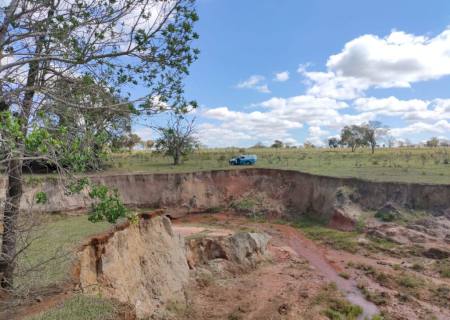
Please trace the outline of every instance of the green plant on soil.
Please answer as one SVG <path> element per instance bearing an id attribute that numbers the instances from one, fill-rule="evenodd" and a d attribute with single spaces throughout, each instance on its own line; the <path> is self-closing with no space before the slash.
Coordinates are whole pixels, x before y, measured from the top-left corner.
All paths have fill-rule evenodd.
<path id="1" fill-rule="evenodd" d="M 354 253 L 358 250 L 358 245 L 357 238 L 359 234 L 356 232 L 351 232 L 341 231 L 325 227 L 322 221 L 313 220 L 309 218 L 304 217 L 296 221 L 293 225 L 298 228 L 302 230 L 306 236 L 313 240 L 315 240 L 330 246 L 338 250 L 343 250 Z"/>
<path id="2" fill-rule="evenodd" d="M 336 285 L 334 283 L 323 286 L 318 294 L 314 297 L 313 301 L 313 305 L 317 305 L 322 307 L 322 312 L 320 312 L 331 320 L 356 320 L 363 311 L 361 307 L 354 305 L 347 301 L 337 289 Z"/>
<path id="3" fill-rule="evenodd" d="M 106 320 L 119 318 L 120 311 L 116 304 L 112 301 L 96 297 L 80 295 L 77 295 L 64 301 L 60 306 L 44 312 L 38 315 L 26 318 L 26 320 L 59 320 L 63 319 L 78 320 Z"/>
<path id="4" fill-rule="evenodd" d="M 441 277 L 446 278 L 450 278 L 450 259 L 444 259 L 446 260 L 436 261 L 436 268 L 439 273 Z"/>

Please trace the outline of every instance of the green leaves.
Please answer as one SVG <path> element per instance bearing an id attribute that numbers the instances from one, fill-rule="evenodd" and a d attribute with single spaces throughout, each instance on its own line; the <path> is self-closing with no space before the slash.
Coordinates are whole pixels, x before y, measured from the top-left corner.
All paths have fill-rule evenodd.
<path id="1" fill-rule="evenodd" d="M 41 191 L 36 193 L 35 198 L 37 204 L 44 204 L 48 201 L 47 194 L 45 192 Z"/>
<path id="2" fill-rule="evenodd" d="M 93 185 L 89 194 L 90 198 L 96 200 L 96 203 L 93 204 L 91 208 L 88 219 L 92 222 L 97 222 L 106 220 L 110 223 L 114 223 L 120 218 L 129 216 L 127 209 L 119 198 L 118 191 L 116 190 L 111 191 L 104 185 Z"/>

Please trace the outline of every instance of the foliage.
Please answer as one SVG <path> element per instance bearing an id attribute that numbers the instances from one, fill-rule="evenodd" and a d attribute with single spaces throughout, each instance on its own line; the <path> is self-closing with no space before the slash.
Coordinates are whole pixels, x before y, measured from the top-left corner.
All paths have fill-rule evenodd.
<path id="1" fill-rule="evenodd" d="M 279 140 L 275 140 L 273 144 L 272 143 L 271 148 L 282 148 L 284 147 L 284 143 L 283 142 Z"/>
<path id="2" fill-rule="evenodd" d="M 92 206 L 88 219 L 92 222 L 97 222 L 106 220 L 110 223 L 115 223 L 117 219 L 127 217 L 128 211 L 120 199 L 117 189 L 112 191 L 107 187 L 103 185 L 93 185 L 90 190 L 89 195 L 91 199 L 97 200 Z"/>
<path id="3" fill-rule="evenodd" d="M 331 320 L 356 320 L 363 311 L 360 306 L 354 305 L 342 297 L 342 296 L 338 291 L 335 284 L 333 283 L 322 287 L 318 295 L 314 297 L 313 304 L 323 306 L 324 310 L 321 312 Z"/>
<path id="4" fill-rule="evenodd" d="M 336 148 L 338 147 L 340 142 L 338 138 L 334 137 L 328 139 L 328 146 L 331 148 Z"/>
<path id="5" fill-rule="evenodd" d="M 182 114 L 179 113 L 174 115 L 168 122 L 166 127 L 159 127 L 158 130 L 160 136 L 155 143 L 155 147 L 158 152 L 164 154 L 173 158 L 173 164 L 178 165 L 182 162 L 182 157 L 186 158 L 190 154 L 199 146 L 199 142 L 195 135 L 195 130 L 194 123 L 195 119 L 189 120 Z"/>
<path id="6" fill-rule="evenodd" d="M 337 250 L 342 250 L 354 253 L 358 250 L 358 244 L 357 240 L 358 232 L 351 232 L 341 231 L 325 227 L 321 221 L 316 221 L 305 217 L 300 219 L 295 222 L 294 226 L 301 229 L 309 238 L 313 239 L 331 246 L 332 247 Z"/>
<path id="7" fill-rule="evenodd" d="M 98 1 L 78 0 L 68 5 L 67 1 L 44 1 L 25 0 L 6 2 L 0 16 L 0 50 L 5 58 L 0 67 L 1 82 L 0 87 L 0 164 L 5 164 L 5 171 L 10 187 L 5 196 L 0 268 L 0 286 L 7 288 L 13 287 L 14 261 L 18 255 L 17 238 L 21 236 L 18 223 L 19 209 L 23 188 L 23 166 L 33 167 L 37 163 L 45 166 L 49 164 L 63 177 L 71 177 L 74 172 L 98 169 L 105 159 L 110 141 L 128 130 L 131 115 L 150 115 L 177 107 L 183 111 L 191 104 L 185 100 L 183 79 L 188 74 L 190 65 L 197 59 L 199 52 L 191 43 L 199 36 L 194 30 L 194 24 L 198 19 L 193 0 L 166 1 L 150 0 Z M 126 213 L 119 203 L 117 194 L 93 189 L 90 195 L 99 200 L 90 219 L 95 221 L 105 219 L 112 221 Z M 131 94 L 137 87 L 143 95 L 130 102 Z"/>
<path id="8" fill-rule="evenodd" d="M 439 139 L 436 137 L 434 137 L 432 138 L 427 141 L 426 140 L 426 145 L 427 147 L 431 147 L 433 148 L 438 147 L 439 143 Z"/>

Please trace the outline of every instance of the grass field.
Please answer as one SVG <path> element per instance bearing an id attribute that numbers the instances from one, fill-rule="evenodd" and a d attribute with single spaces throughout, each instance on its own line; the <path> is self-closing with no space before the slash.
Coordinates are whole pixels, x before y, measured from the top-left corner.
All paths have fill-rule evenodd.
<path id="1" fill-rule="evenodd" d="M 22 290 L 28 291 L 38 288 L 45 288 L 59 283 L 68 277 L 73 259 L 74 248 L 89 236 L 106 230 L 111 227 L 111 224 L 105 222 L 93 223 L 88 220 L 86 215 L 69 217 L 65 216 L 54 216 L 32 232 L 35 239 L 18 261 L 19 269 L 24 270 L 34 267 L 32 271 L 28 271 L 16 278 L 15 283 Z"/>
<path id="2" fill-rule="evenodd" d="M 187 172 L 203 170 L 224 169 L 231 169 L 228 163 L 230 157 L 244 153 L 258 155 L 257 164 L 253 167 L 264 168 L 291 169 L 316 174 L 340 177 L 356 177 L 369 180 L 384 181 L 418 182 L 427 183 L 450 184 L 450 148 L 407 148 L 379 149 L 372 155 L 369 149 L 360 149 L 353 152 L 347 149 L 274 149 L 270 148 L 258 149 L 233 149 L 207 149 L 197 151 L 179 166 L 172 166 L 170 158 L 148 151 L 136 151 L 132 153 L 120 153 L 112 155 L 108 171 L 113 173 L 142 172 L 164 173 L 169 172 Z"/>

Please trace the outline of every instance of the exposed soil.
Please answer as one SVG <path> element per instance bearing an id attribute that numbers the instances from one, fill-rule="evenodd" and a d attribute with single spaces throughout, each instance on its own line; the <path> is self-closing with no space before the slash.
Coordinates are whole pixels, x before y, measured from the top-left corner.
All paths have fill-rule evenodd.
<path id="1" fill-rule="evenodd" d="M 206 233 L 223 235 L 240 230 L 250 230 L 267 233 L 272 237 L 269 245 L 270 261 L 265 261 L 253 269 L 234 271 L 226 268 L 214 266 L 213 270 L 221 270 L 220 272 L 206 273 L 192 273 L 196 281 L 191 281 L 189 293 L 190 301 L 188 310 L 178 311 L 177 319 L 328 319 L 324 314 L 324 307 L 317 301 L 326 283 L 334 283 L 348 301 L 363 308 L 364 312 L 357 319 L 370 319 L 373 315 L 382 313 L 385 319 L 450 319 L 450 310 L 444 302 L 437 302 L 428 294 L 432 291 L 419 288 L 422 292 L 416 295 L 411 288 L 403 288 L 393 284 L 399 275 L 399 271 L 394 266 L 404 265 L 408 261 L 389 252 L 355 253 L 334 249 L 329 246 L 320 245 L 304 236 L 301 231 L 291 226 L 269 223 L 258 223 L 231 213 L 222 214 L 205 214 L 191 215 L 174 222 L 174 230 L 188 237 L 198 237 Z M 449 281 L 434 276 L 425 280 L 437 285 L 448 285 Z M 373 270 L 392 280 L 383 282 L 383 277 L 377 277 L 366 270 Z"/>

